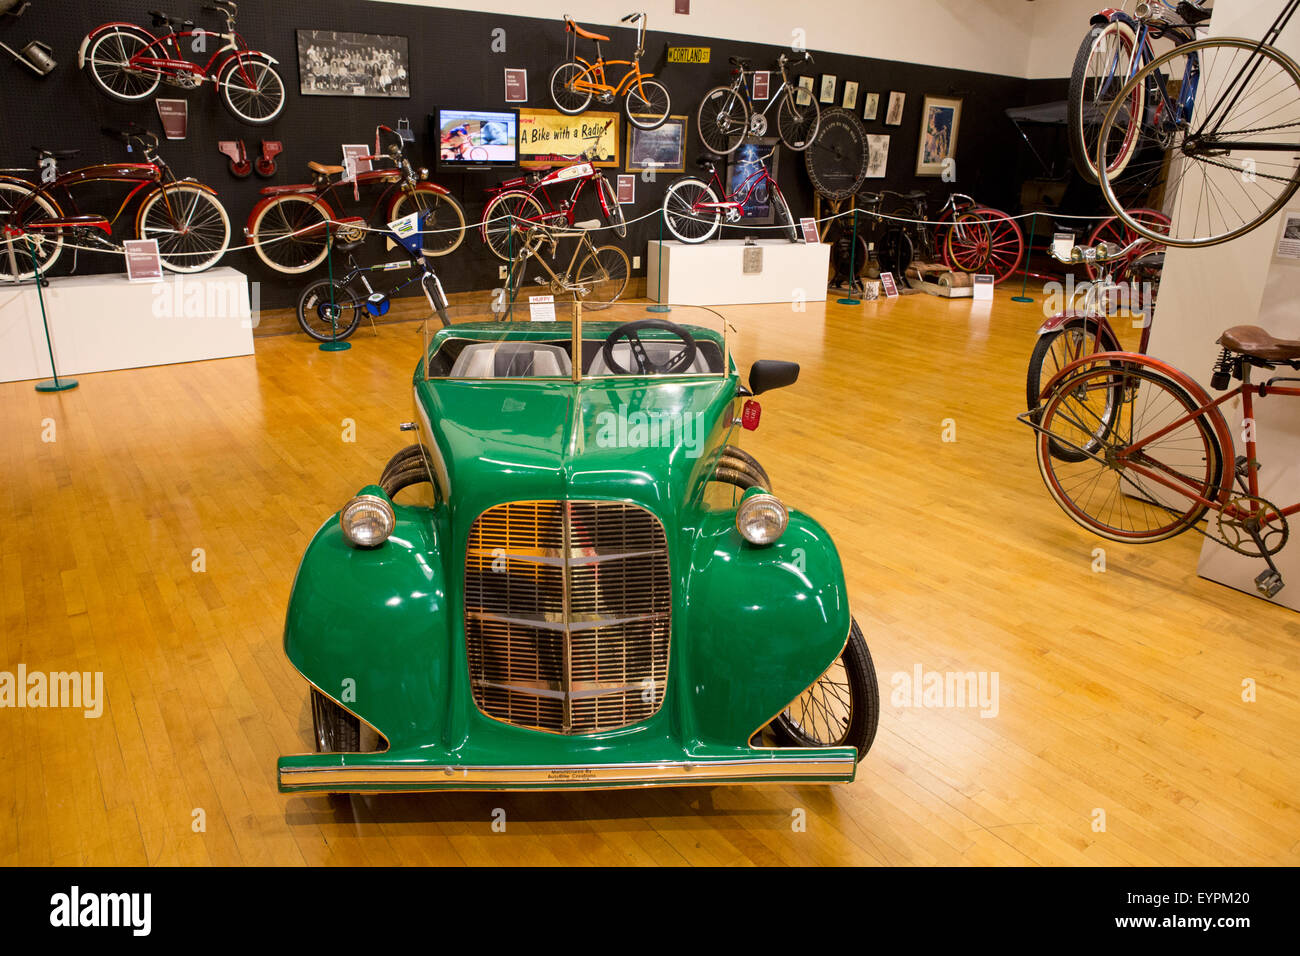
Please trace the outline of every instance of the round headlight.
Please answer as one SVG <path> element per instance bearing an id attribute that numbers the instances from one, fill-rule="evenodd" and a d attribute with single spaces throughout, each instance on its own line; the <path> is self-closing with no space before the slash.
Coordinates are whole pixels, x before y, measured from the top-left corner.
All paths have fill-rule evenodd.
<path id="1" fill-rule="evenodd" d="M 771 494 L 761 493 L 745 497 L 739 505 L 736 516 L 736 527 L 743 537 L 752 544 L 765 545 L 771 544 L 781 536 L 786 528 L 788 520 L 788 511 L 781 501 Z"/>
<path id="2" fill-rule="evenodd" d="M 359 495 L 348 502 L 340 513 L 340 525 L 346 538 L 355 548 L 374 548 L 385 542 L 395 528 L 395 515 L 389 502 L 375 495 Z"/>

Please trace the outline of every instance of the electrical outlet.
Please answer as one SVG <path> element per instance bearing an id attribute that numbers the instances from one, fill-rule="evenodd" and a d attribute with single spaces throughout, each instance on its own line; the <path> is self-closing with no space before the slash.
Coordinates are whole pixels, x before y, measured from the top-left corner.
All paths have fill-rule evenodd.
<path id="1" fill-rule="evenodd" d="M 507 266 L 503 264 L 498 266 L 498 278 L 503 281 L 507 279 Z"/>
<path id="2" fill-rule="evenodd" d="M 632 264 L 633 269 L 639 269 L 641 265 L 641 261 L 640 256 L 634 256 Z"/>

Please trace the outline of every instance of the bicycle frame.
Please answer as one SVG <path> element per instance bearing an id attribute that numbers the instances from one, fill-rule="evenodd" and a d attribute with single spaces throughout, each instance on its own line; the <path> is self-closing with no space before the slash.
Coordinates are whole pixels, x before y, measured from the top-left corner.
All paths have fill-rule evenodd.
<path id="1" fill-rule="evenodd" d="M 152 39 L 148 45 L 131 57 L 130 64 L 144 72 L 164 75 L 190 75 L 196 82 L 215 81 L 232 59 L 246 53 L 264 57 L 274 64 L 274 59 L 248 48 L 242 36 L 236 32 L 225 33 L 199 28 L 156 36 L 135 23 L 118 21 L 101 25 L 84 39 L 78 53 L 79 67 L 84 67 L 87 51 L 92 39 L 104 30 L 112 28 L 128 28 Z M 206 47 L 209 38 L 221 41 L 221 45 L 202 66 L 184 57 L 181 51 L 181 41 L 190 38 L 190 49 L 194 48 L 194 38 L 201 38 L 201 46 Z M 241 75 L 246 82 L 252 81 L 241 67 Z M 169 53 L 169 46 L 176 55 Z"/>
<path id="2" fill-rule="evenodd" d="M 527 255 L 520 257 L 516 265 L 522 270 L 530 259 L 535 259 L 550 276 L 553 282 L 567 291 L 574 291 L 578 288 L 574 284 L 572 278 L 580 254 L 585 251 L 593 255 L 596 249 L 587 230 L 577 230 L 558 232 L 547 230 L 548 234 L 542 236 L 534 249 L 530 236 L 524 239 Z M 553 255 L 559 239 L 576 235 L 580 236 L 579 241 L 575 244 L 574 251 L 562 276 L 552 269 L 540 252 L 542 243 L 550 243 Z M 519 286 L 522 289 L 522 271 Z"/>
<path id="3" fill-rule="evenodd" d="M 600 41 L 595 41 L 597 54 L 593 62 L 577 54 L 578 34 L 570 30 L 566 21 L 566 59 L 582 64 L 585 72 L 571 81 L 574 88 L 612 99 L 625 94 L 635 85 L 639 94 L 645 96 L 641 81 L 653 77 L 654 73 L 643 73 L 640 67 L 640 59 L 644 52 L 644 19 L 638 25 L 638 36 L 636 52 L 631 60 L 606 60 L 601 52 Z M 608 83 L 605 72 L 606 66 L 626 66 L 631 67 L 615 86 Z"/>
<path id="4" fill-rule="evenodd" d="M 1195 39 L 1195 28 L 1185 34 L 1178 29 L 1166 31 L 1162 24 L 1154 26 L 1146 20 L 1140 20 L 1122 10 L 1108 8 L 1099 12 L 1092 20 L 1093 24 L 1116 22 L 1125 23 L 1135 34 L 1133 53 L 1116 88 L 1121 89 L 1148 63 L 1155 58 L 1151 39 L 1167 36 L 1180 46 Z M 1199 59 L 1193 55 L 1188 61 L 1180 87 L 1177 102 L 1169 97 L 1165 83 L 1153 84 L 1153 89 L 1160 95 L 1160 102 L 1155 106 L 1153 121 L 1176 125 L 1189 118 L 1194 107 L 1196 90 L 1199 83 Z M 1119 66 L 1118 50 L 1109 67 L 1112 75 Z"/>
<path id="5" fill-rule="evenodd" d="M 777 70 L 782 80 L 776 91 L 770 93 L 762 109 L 757 110 L 757 114 L 766 117 L 767 112 L 785 96 L 794 97 L 795 84 L 790 83 L 784 63 Z M 732 84 L 733 91 L 743 94 L 752 114 L 755 101 L 752 95 L 751 83 L 746 81 L 748 77 L 751 81 L 755 73 L 761 71 L 738 69 L 738 74 Z"/>
<path id="6" fill-rule="evenodd" d="M 723 197 L 720 202 L 695 202 L 692 211 L 709 210 L 725 210 L 739 213 L 748 202 L 754 190 L 765 183 L 775 193 L 780 194 L 779 188 L 767 169 L 762 163 L 752 162 L 739 165 L 753 165 L 757 168 L 747 175 L 734 192 L 729 193 L 716 168 L 712 169 L 709 183 L 711 187 L 716 183 L 718 193 Z M 743 190 L 744 198 L 736 199 Z"/>
<path id="7" fill-rule="evenodd" d="M 171 181 L 159 166 L 153 163 L 122 163 L 117 164 L 101 164 L 82 168 L 60 175 L 52 182 L 40 184 L 20 179 L 14 180 L 35 187 L 30 195 L 15 206 L 14 214 L 19 217 L 27 213 L 40 196 L 50 201 L 62 212 L 62 206 L 58 203 L 56 193 L 60 193 L 68 199 L 74 212 L 79 209 L 71 187 L 92 182 L 136 182 L 113 215 L 108 217 L 110 224 L 115 224 L 125 210 L 138 195 L 141 199 L 155 188 L 161 188 Z M 34 231 L 39 227 L 31 226 L 28 231 Z"/>
<path id="8" fill-rule="evenodd" d="M 535 199 L 541 198 L 539 204 L 544 206 L 543 216 L 539 219 L 522 218 L 523 222 L 545 224 L 563 215 L 567 227 L 573 227 L 576 218 L 575 213 L 579 199 L 589 183 L 597 179 L 603 179 L 603 174 L 588 162 L 556 170 L 530 186 L 526 186 L 526 180 L 520 179 L 501 184 L 495 192 L 500 193 L 517 189 Z M 575 180 L 573 190 L 566 200 L 562 200 L 559 207 L 552 201 L 548 188 L 570 180 Z M 594 187 L 603 213 L 607 218 L 609 213 L 603 193 L 598 187 Z M 587 171 L 564 175 L 571 170 L 582 170 L 585 166 Z"/>

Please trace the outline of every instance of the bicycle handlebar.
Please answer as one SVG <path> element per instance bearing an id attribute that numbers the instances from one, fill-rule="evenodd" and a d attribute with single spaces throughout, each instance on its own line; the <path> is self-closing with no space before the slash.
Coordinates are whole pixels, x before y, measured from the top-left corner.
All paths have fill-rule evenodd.
<path id="1" fill-rule="evenodd" d="M 1150 241 L 1139 236 L 1126 246 L 1116 251 L 1116 244 L 1103 241 L 1092 247 L 1084 245 L 1072 245 L 1068 254 L 1061 254 L 1056 243 L 1049 246 L 1049 253 L 1057 261 L 1068 264 L 1081 263 L 1100 264 L 1124 258 L 1141 245 Z"/>
<path id="2" fill-rule="evenodd" d="M 643 19 L 647 16 L 645 12 L 641 12 L 639 13 L 630 14 L 621 18 L 621 22 L 625 23 L 629 22 L 633 22 L 639 19 Z"/>

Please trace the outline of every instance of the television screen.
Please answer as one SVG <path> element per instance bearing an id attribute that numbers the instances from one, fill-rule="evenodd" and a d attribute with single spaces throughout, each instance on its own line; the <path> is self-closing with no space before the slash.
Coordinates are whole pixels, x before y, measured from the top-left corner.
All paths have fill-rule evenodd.
<path id="1" fill-rule="evenodd" d="M 518 111 L 506 111 L 438 109 L 435 122 L 440 166 L 459 166 L 516 165 L 518 161 Z"/>

